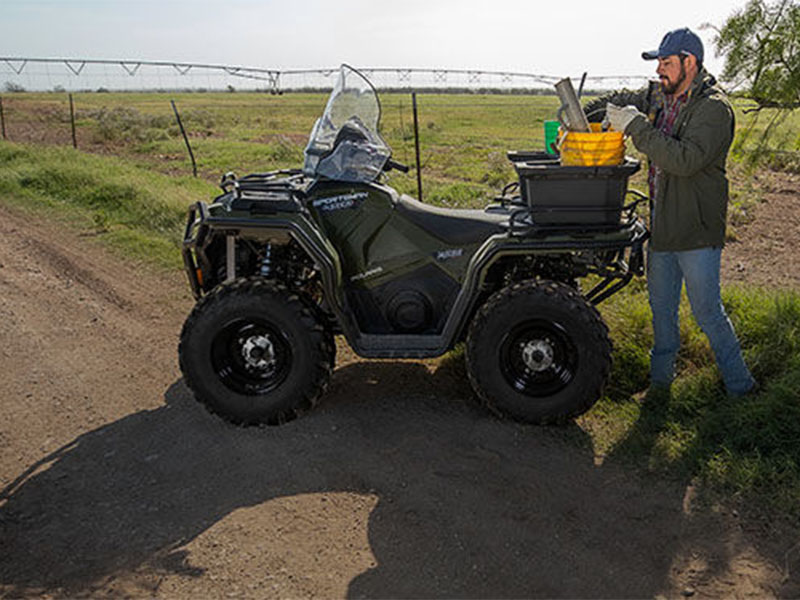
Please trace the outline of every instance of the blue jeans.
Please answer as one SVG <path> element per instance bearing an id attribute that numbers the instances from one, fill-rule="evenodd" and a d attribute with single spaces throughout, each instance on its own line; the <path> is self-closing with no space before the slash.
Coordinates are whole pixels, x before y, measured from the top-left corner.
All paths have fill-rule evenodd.
<path id="1" fill-rule="evenodd" d="M 721 301 L 719 284 L 721 248 L 709 247 L 694 250 L 674 252 L 662 252 L 650 251 L 648 255 L 648 283 L 649 299 L 653 317 L 654 343 L 651 353 L 651 384 L 655 386 L 669 386 L 674 378 L 674 365 L 680 342 L 678 313 L 682 284 L 684 280 L 693 315 L 708 338 L 728 393 L 732 395 L 740 395 L 750 390 L 755 383 L 742 357 L 739 342 Z"/>

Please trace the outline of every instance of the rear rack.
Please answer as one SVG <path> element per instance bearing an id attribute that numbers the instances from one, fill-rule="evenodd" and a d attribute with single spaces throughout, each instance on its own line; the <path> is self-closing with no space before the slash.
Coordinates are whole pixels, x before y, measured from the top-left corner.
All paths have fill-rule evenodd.
<path id="1" fill-rule="evenodd" d="M 615 209 L 607 206 L 593 206 L 575 205 L 571 206 L 545 205 L 530 206 L 523 202 L 519 196 L 510 198 L 505 195 L 508 188 L 519 185 L 515 182 L 503 189 L 504 195 L 495 199 L 505 208 L 512 209 L 507 227 L 510 236 L 530 237 L 535 236 L 550 236 L 556 234 L 583 234 L 608 233 L 629 228 L 638 220 L 636 209 L 643 202 L 647 201 L 648 197 L 637 190 L 627 190 L 626 195 L 635 196 L 635 201 Z M 618 217 L 612 225 L 606 222 L 596 223 L 557 223 L 537 221 L 537 216 L 545 214 L 550 215 L 558 214 L 565 215 L 570 213 L 581 214 L 600 213 L 604 215 L 616 213 Z"/>
<path id="2" fill-rule="evenodd" d="M 572 252 L 598 252 L 603 254 L 603 260 L 588 271 L 601 279 L 583 296 L 593 304 L 598 304 L 626 286 L 635 275 L 644 275 L 644 244 L 649 237 L 649 232 L 635 210 L 649 198 L 637 190 L 627 189 L 627 178 L 639 169 L 639 162 L 628 158 L 620 165 L 592 167 L 562 167 L 558 156 L 537 152 L 516 151 L 507 153 L 520 179 L 505 186 L 496 201 L 510 213 L 506 227 L 509 237 L 520 238 L 523 244 L 528 239 L 539 248 L 563 249 Z M 625 204 L 629 195 L 634 201 Z"/>

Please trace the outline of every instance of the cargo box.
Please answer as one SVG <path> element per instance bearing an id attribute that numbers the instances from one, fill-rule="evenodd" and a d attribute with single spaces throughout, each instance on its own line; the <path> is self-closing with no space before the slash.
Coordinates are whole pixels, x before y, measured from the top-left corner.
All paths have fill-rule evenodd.
<path id="1" fill-rule="evenodd" d="M 640 169 L 640 161 L 626 157 L 623 164 L 612 166 L 563 166 L 551 159 L 532 157 L 528 160 L 511 160 L 519 177 L 519 190 L 521 202 L 531 209 L 533 221 L 538 225 L 568 225 L 615 226 L 619 224 L 626 194 L 628 178 Z"/>

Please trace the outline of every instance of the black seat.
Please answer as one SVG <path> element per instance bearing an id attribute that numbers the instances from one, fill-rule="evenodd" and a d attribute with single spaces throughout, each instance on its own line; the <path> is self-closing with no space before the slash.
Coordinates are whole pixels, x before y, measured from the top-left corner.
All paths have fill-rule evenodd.
<path id="1" fill-rule="evenodd" d="M 504 231 L 501 224 L 508 222 L 508 214 L 480 210 L 439 208 L 421 202 L 407 195 L 401 195 L 396 205 L 396 210 L 412 222 L 449 245 L 466 245 L 482 241 L 490 236 Z"/>

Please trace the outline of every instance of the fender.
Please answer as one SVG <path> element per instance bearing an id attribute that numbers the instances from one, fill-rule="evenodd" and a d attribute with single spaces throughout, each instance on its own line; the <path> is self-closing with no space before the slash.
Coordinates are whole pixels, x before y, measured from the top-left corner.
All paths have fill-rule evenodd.
<path id="1" fill-rule="evenodd" d="M 207 203 L 200 201 L 191 206 L 188 214 L 182 249 L 184 264 L 194 297 L 198 299 L 203 295 L 202 287 L 198 277 L 198 248 L 213 229 L 219 232 L 228 239 L 227 254 L 228 278 L 235 272 L 235 240 L 244 229 L 254 238 L 269 239 L 275 230 L 290 235 L 311 258 L 321 275 L 325 299 L 339 322 L 345 331 L 355 328 L 345 308 L 342 293 L 342 273 L 340 260 L 336 251 L 320 233 L 314 224 L 303 215 L 296 215 L 291 218 L 281 218 L 273 216 L 267 221 L 255 218 L 222 218 L 213 216 Z"/>

